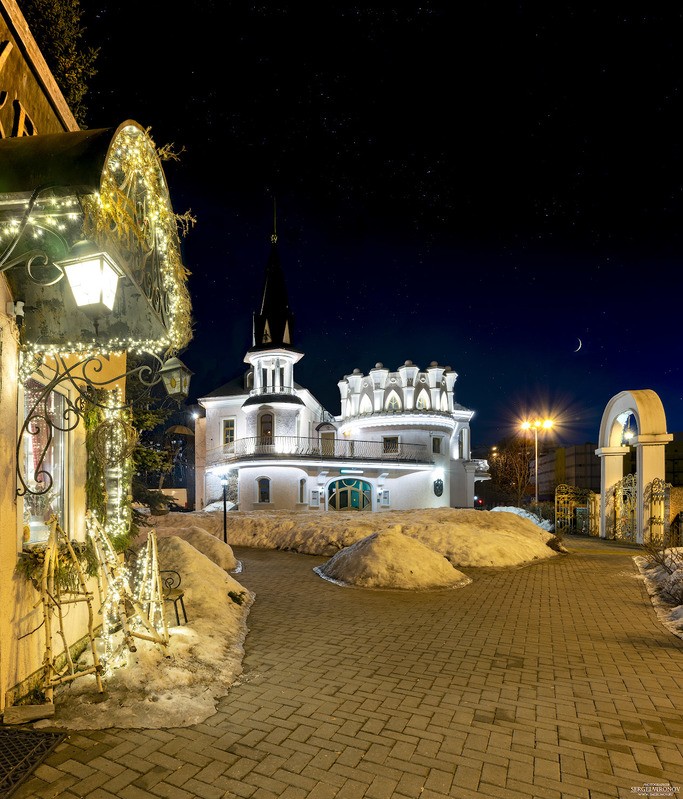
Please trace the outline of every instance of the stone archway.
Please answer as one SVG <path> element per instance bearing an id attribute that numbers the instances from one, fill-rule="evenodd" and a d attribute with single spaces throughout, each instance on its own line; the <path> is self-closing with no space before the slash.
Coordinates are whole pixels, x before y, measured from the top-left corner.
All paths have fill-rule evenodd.
<path id="1" fill-rule="evenodd" d="M 606 405 L 600 426 L 599 446 L 595 453 L 601 460 L 600 537 L 606 538 L 606 512 L 609 492 L 623 477 L 623 459 L 630 450 L 629 446 L 622 443 L 625 424 L 630 416 L 634 417 L 636 425 L 636 434 L 630 442 L 636 449 L 636 477 L 637 485 L 636 530 L 637 542 L 641 544 L 649 538 L 650 510 L 644 504 L 645 490 L 655 480 L 665 481 L 665 445 L 673 439 L 673 435 L 666 432 L 666 417 L 660 398 L 652 389 L 643 390 L 624 391 L 614 396 Z"/>

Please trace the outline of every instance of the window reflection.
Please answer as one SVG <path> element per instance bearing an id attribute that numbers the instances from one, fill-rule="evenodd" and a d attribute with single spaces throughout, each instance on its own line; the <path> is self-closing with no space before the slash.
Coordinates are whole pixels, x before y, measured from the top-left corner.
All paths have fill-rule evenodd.
<path id="1" fill-rule="evenodd" d="M 39 401 L 45 387 L 35 379 L 28 379 L 24 385 L 24 415 L 33 414 L 23 439 L 24 472 L 29 490 L 24 497 L 24 541 L 35 542 L 46 541 L 49 533 L 49 522 L 54 515 L 62 527 L 64 526 L 65 492 L 65 445 L 66 433 L 57 426 L 64 421 L 65 401 L 63 396 L 53 390 Z"/>

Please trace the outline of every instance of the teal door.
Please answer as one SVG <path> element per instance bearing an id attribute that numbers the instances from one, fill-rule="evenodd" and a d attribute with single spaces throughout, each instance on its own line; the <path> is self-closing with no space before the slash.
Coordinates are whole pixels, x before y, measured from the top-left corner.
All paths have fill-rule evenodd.
<path id="1" fill-rule="evenodd" d="M 328 495 L 328 506 L 330 510 L 336 510 L 341 511 L 354 510 L 360 511 L 372 509 L 372 488 L 370 484 L 364 481 L 356 479 L 340 479 L 329 484 L 327 489 Z"/>

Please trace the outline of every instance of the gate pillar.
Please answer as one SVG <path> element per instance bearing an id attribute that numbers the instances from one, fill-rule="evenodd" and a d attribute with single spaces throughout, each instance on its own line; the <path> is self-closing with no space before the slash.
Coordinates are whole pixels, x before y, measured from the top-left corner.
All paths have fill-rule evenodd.
<path id="1" fill-rule="evenodd" d="M 637 494 L 639 498 L 645 497 L 646 488 L 656 479 L 664 480 L 665 470 L 665 444 L 674 439 L 672 434 L 662 435 L 639 435 L 633 440 L 636 448 L 636 466 Z M 641 544 L 649 540 L 651 524 L 650 525 L 651 504 L 639 501 L 637 507 L 637 541 Z"/>
<path id="2" fill-rule="evenodd" d="M 600 520 L 599 534 L 600 538 L 606 538 L 606 514 L 610 491 L 616 484 L 622 480 L 624 470 L 623 459 L 629 451 L 629 447 L 621 446 L 614 447 L 603 447 L 596 450 L 595 454 L 600 458 L 601 468 Z"/>

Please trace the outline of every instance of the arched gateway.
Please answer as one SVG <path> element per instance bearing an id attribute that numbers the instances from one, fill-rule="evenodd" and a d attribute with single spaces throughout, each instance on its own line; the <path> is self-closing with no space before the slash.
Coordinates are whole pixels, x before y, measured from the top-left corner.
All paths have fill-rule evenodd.
<path id="1" fill-rule="evenodd" d="M 652 516 L 652 503 L 645 503 L 646 493 L 652 493 L 653 485 L 663 484 L 665 477 L 665 445 L 673 439 L 673 435 L 666 432 L 666 417 L 660 398 L 652 389 L 624 391 L 614 396 L 606 405 L 600 426 L 599 447 L 596 451 L 601 463 L 600 537 L 607 537 L 607 513 L 610 499 L 615 487 L 622 480 L 624 472 L 623 460 L 633 445 L 636 449 L 636 541 L 641 544 L 650 541 L 652 523 L 662 523 Z M 624 435 L 631 418 L 635 421 L 634 435 L 629 444 L 624 444 Z"/>

